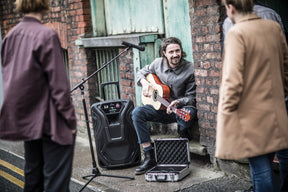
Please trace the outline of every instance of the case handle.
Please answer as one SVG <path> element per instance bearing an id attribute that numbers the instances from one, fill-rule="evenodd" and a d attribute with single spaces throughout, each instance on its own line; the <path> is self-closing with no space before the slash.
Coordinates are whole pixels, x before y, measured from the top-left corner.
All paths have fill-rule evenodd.
<path id="1" fill-rule="evenodd" d="M 119 85 L 119 81 L 113 81 L 109 82 L 101 83 L 101 87 L 102 93 L 104 100 L 106 100 L 105 91 L 104 92 L 104 87 L 107 85 L 115 84 L 117 89 L 118 96 L 119 100 L 121 98 L 120 93 Z"/>
<path id="2" fill-rule="evenodd" d="M 166 181 L 167 179 L 167 175 L 155 175 L 156 181 L 162 182 L 160 181 Z"/>

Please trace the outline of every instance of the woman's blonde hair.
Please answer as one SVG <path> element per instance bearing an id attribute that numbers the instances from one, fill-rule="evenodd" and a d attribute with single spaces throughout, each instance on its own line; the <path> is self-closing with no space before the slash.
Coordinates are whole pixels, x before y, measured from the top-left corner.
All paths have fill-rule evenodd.
<path id="1" fill-rule="evenodd" d="M 254 2 L 256 0 L 222 0 L 222 2 L 224 5 L 228 5 L 230 4 L 235 7 L 236 10 L 240 13 L 246 14 L 251 13 L 253 12 L 253 8 Z"/>
<path id="2" fill-rule="evenodd" d="M 50 7 L 50 0 L 16 0 L 15 5 L 16 3 L 16 10 L 21 13 L 32 13 L 30 12 L 42 13 L 48 11 L 49 11 Z"/>

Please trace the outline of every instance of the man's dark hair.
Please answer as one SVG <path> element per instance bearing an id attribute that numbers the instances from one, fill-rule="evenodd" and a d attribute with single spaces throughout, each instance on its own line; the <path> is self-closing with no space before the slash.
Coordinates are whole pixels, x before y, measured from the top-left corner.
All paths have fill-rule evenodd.
<path id="1" fill-rule="evenodd" d="M 171 37 L 167 38 L 163 40 L 161 45 L 160 48 L 159 52 L 161 57 L 165 57 L 165 54 L 164 56 L 163 51 L 166 52 L 166 49 L 168 45 L 173 44 L 178 44 L 180 46 L 181 52 L 181 58 L 185 58 L 187 56 L 186 54 L 183 50 L 181 41 L 178 38 L 174 37 Z"/>

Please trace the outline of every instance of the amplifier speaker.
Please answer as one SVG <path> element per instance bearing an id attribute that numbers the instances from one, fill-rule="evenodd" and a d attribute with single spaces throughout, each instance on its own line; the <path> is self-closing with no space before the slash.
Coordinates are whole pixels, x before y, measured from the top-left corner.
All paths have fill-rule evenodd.
<path id="1" fill-rule="evenodd" d="M 134 103 L 130 100 L 121 99 L 117 100 L 105 101 L 96 103 L 91 106 L 91 112 L 95 139 L 98 162 L 99 166 L 103 168 L 117 168 L 137 165 L 141 162 L 141 157 L 140 146 L 137 141 L 137 135 L 134 128 L 131 117 L 132 110 L 134 109 Z"/>

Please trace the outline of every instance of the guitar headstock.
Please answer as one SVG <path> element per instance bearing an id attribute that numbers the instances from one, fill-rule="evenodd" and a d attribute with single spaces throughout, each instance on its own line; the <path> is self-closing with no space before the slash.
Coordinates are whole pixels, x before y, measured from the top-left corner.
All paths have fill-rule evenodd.
<path id="1" fill-rule="evenodd" d="M 182 119 L 187 122 L 188 121 L 191 119 L 190 110 L 186 109 L 176 109 L 176 114 Z"/>

